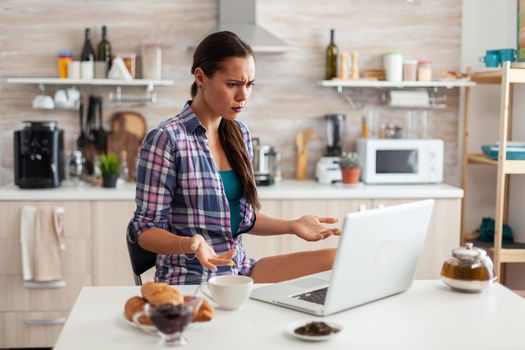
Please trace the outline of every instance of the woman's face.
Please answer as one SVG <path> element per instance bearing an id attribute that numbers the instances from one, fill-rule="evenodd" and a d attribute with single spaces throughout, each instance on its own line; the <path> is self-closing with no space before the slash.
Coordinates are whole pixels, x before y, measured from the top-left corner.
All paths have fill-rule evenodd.
<path id="1" fill-rule="evenodd" d="M 251 94 L 255 76 L 255 65 L 253 57 L 250 55 L 246 57 L 232 57 L 225 60 L 222 64 L 222 69 L 215 72 L 212 77 L 208 77 L 203 74 L 202 92 L 205 101 L 214 113 L 228 120 L 235 120 L 240 112 L 243 110 Z"/>

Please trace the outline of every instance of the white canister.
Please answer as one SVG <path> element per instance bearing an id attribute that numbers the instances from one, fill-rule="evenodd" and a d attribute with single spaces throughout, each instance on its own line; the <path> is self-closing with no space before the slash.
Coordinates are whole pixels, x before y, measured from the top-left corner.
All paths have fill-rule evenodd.
<path id="1" fill-rule="evenodd" d="M 431 64 L 433 63 L 429 60 L 420 60 L 418 63 L 417 73 L 417 77 L 418 81 L 431 81 L 432 79 L 432 69 Z"/>
<path id="2" fill-rule="evenodd" d="M 70 79 L 79 79 L 80 77 L 80 61 L 69 61 L 67 65 L 67 71 L 68 75 L 67 78 Z"/>
<path id="3" fill-rule="evenodd" d="M 83 79 L 93 79 L 94 77 L 94 61 L 82 61 L 80 64 L 80 78 Z"/>
<path id="4" fill-rule="evenodd" d="M 152 79 L 157 80 L 162 78 L 162 50 L 160 45 L 152 44 L 147 44 L 142 47 L 142 74 L 144 79 Z"/>
<path id="5" fill-rule="evenodd" d="M 388 81 L 393 81 L 398 82 L 402 81 L 403 73 L 403 58 L 400 52 L 394 51 L 389 51 L 384 54 L 383 59 L 384 66 L 386 79 Z"/>
<path id="6" fill-rule="evenodd" d="M 417 79 L 417 69 L 418 61 L 416 60 L 405 60 L 403 64 L 403 80 L 406 81 L 416 81 Z"/>

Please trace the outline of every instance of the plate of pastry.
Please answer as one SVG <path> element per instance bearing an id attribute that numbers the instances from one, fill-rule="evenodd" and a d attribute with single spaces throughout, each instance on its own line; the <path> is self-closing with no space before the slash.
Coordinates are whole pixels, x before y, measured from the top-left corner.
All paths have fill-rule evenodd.
<path id="1" fill-rule="evenodd" d="M 146 324 L 136 323 L 131 320 L 128 319 L 126 314 L 125 312 L 121 314 L 121 318 L 123 322 L 134 328 L 136 328 L 150 334 L 156 334 L 157 332 L 156 327 L 150 324 Z"/>
<path id="2" fill-rule="evenodd" d="M 335 322 L 329 321 L 305 320 L 297 320 L 299 321 L 294 321 L 287 325 L 287 333 L 296 338 L 308 341 L 323 341 L 332 339 L 340 335 L 343 330 L 343 326 Z"/>
<path id="3" fill-rule="evenodd" d="M 139 317 L 135 316 L 138 312 L 143 312 L 146 303 L 156 307 L 165 304 L 172 304 L 176 305 L 183 304 L 193 304 L 195 311 L 192 322 L 210 322 L 214 315 L 214 309 L 206 299 L 198 298 L 191 296 L 184 296 L 175 288 L 165 283 L 147 282 L 141 288 L 141 292 L 142 296 L 133 296 L 128 299 L 124 306 L 124 311 L 120 316 L 126 323 L 132 327 L 140 329 L 147 333 L 156 334 L 157 330 L 148 317 L 144 314 Z"/>

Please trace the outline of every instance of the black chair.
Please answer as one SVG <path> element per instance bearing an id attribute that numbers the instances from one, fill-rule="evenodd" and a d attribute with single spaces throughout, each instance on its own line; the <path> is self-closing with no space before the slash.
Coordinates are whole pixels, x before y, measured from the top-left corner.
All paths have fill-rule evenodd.
<path id="1" fill-rule="evenodd" d="M 145 250 L 139 246 L 137 237 L 127 237 L 132 234 L 128 227 L 126 238 L 126 240 L 130 257 L 130 260 L 134 276 L 135 284 L 138 286 L 142 284 L 141 274 L 155 266 L 155 263 L 157 254 L 149 251 Z M 129 239 L 132 238 L 134 242 Z"/>

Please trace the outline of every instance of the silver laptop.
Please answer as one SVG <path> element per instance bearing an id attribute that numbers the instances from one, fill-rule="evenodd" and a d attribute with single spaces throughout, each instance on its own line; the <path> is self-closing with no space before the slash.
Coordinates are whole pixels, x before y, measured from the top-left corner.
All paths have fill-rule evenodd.
<path id="1" fill-rule="evenodd" d="M 321 316 L 328 315 L 405 291 L 411 286 L 420 254 L 426 237 L 433 208 L 434 199 L 415 202 L 348 214 L 345 218 L 336 256 L 332 270 L 254 289 L 250 298 Z"/>

